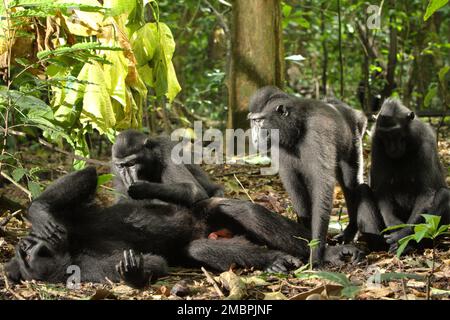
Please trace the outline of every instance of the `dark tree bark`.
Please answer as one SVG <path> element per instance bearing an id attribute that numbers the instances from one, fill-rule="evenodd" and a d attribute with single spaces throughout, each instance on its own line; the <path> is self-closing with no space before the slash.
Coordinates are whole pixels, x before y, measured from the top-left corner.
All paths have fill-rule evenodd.
<path id="1" fill-rule="evenodd" d="M 321 5 L 321 33 L 323 38 L 322 41 L 323 62 L 322 71 L 322 93 L 325 97 L 327 94 L 327 80 L 328 60 L 328 53 L 327 42 L 325 37 L 326 31 L 326 26 L 325 19 L 326 21 L 325 11 L 326 7 L 324 1 Z"/>
<path id="2" fill-rule="evenodd" d="M 389 29 L 390 30 L 389 37 L 389 45 L 388 62 L 386 74 L 386 84 L 384 88 L 382 96 L 382 100 L 390 96 L 396 85 L 395 82 L 395 73 L 397 62 L 397 52 L 398 54 L 397 45 L 397 28 L 394 26 L 392 24 L 394 17 L 391 15 L 390 20 L 391 23 Z"/>
<path id="3" fill-rule="evenodd" d="M 280 0 L 234 0 L 233 5 L 231 40 L 231 58 L 228 77 L 229 105 L 227 128 L 248 128 L 249 124 L 246 118 L 248 107 L 249 99 L 256 89 L 266 85 L 282 86 L 284 64 L 281 34 L 281 15 Z"/>

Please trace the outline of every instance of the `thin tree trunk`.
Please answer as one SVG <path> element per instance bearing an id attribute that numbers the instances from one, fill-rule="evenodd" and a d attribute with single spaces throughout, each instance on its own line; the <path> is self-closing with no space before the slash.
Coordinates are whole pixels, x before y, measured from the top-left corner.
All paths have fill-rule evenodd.
<path id="1" fill-rule="evenodd" d="M 325 11 L 325 2 L 323 2 L 321 6 L 321 33 L 323 38 L 322 41 L 323 58 L 322 75 L 322 93 L 325 97 L 327 94 L 327 77 L 328 61 L 328 57 L 327 42 L 325 36 L 325 18 L 326 20 Z"/>
<path id="2" fill-rule="evenodd" d="M 390 20 L 391 24 L 389 30 L 390 28 L 390 32 L 389 37 L 390 38 L 388 58 L 388 63 L 386 77 L 386 84 L 384 88 L 383 93 L 382 100 L 390 96 L 392 92 L 395 87 L 395 73 L 397 61 L 397 29 L 394 25 L 393 27 L 392 24 L 394 17 L 391 15 Z"/>
<path id="3" fill-rule="evenodd" d="M 341 9 L 340 0 L 337 0 L 338 21 L 338 35 L 339 55 L 340 75 L 340 98 L 343 99 L 344 95 L 344 67 L 342 51 L 342 32 L 341 13 Z"/>
<path id="4" fill-rule="evenodd" d="M 280 0 L 234 0 L 233 9 L 231 37 L 231 58 L 228 79 L 229 105 L 227 127 L 232 128 L 248 128 L 249 124 L 246 118 L 248 107 L 249 99 L 256 89 L 266 85 L 282 86 L 284 64 L 281 34 L 281 15 Z"/>

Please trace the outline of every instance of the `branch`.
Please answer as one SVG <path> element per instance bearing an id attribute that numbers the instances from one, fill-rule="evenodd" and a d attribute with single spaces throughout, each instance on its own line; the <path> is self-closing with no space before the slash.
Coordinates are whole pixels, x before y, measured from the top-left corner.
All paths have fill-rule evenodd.
<path id="1" fill-rule="evenodd" d="M 221 26 L 226 34 L 229 35 L 230 31 L 227 23 L 225 17 L 224 19 L 224 15 L 217 11 L 208 0 L 204 0 L 205 4 L 211 9 L 218 19 L 218 21 Z"/>
<path id="2" fill-rule="evenodd" d="M 22 191 L 27 194 L 27 195 L 31 202 L 32 198 L 31 192 L 22 186 L 13 179 L 7 175 L 7 174 L 3 172 L 5 171 L 1 171 L 0 175 L 2 176 L 9 181 L 18 188 Z"/>
<path id="3" fill-rule="evenodd" d="M 204 267 L 201 267 L 201 269 L 203 272 L 208 282 L 212 285 L 219 296 L 223 298 L 224 296 L 223 292 L 220 289 L 215 281 L 211 276 L 206 270 Z"/>
<path id="4" fill-rule="evenodd" d="M 70 157 L 75 158 L 73 159 L 84 161 L 91 164 L 103 166 L 109 166 L 109 162 L 99 161 L 101 160 L 92 159 L 80 156 L 64 150 L 60 148 L 56 147 L 48 142 L 40 138 L 39 137 L 38 142 L 47 147 L 51 149 L 69 156 Z"/>

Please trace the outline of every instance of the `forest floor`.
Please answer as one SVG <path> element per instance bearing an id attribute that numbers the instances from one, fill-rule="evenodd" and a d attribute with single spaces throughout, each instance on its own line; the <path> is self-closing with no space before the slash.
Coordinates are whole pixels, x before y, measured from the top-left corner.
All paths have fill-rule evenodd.
<path id="1" fill-rule="evenodd" d="M 366 260 L 356 265 L 346 265 L 342 267 L 326 267 L 327 272 L 315 273 L 304 271 L 288 275 L 274 275 L 252 270 L 232 270 L 219 274 L 199 269 L 171 268 L 170 274 L 144 290 L 136 290 L 122 284 L 99 284 L 83 283 L 80 289 L 69 289 L 63 284 L 48 284 L 36 281 L 29 281 L 16 285 L 9 284 L 4 276 L 3 266 L 14 254 L 14 247 L 20 237 L 27 233 L 30 225 L 23 219 L 24 209 L 10 219 L 6 225 L 1 228 L 1 219 L 8 219 L 17 208 L 0 207 L 0 299 L 155 299 L 289 299 L 293 300 L 316 299 L 382 299 L 406 299 L 411 300 L 426 299 L 428 290 L 432 299 L 450 299 L 450 239 L 444 239 L 443 244 L 435 251 L 435 271 L 430 283 L 429 278 L 433 257 L 432 249 L 415 252 L 398 258 L 393 254 L 382 252 L 372 253 L 368 255 Z M 259 167 L 248 165 L 224 165 L 204 167 L 212 178 L 224 186 L 227 197 L 251 199 L 275 212 L 295 219 L 289 198 L 282 186 L 278 176 L 263 176 L 259 174 Z M 44 167 L 49 168 L 41 175 L 48 183 L 71 169 L 70 161 L 65 154 L 50 151 L 42 146 L 37 145 L 21 152 L 29 167 Z M 340 188 L 336 187 L 333 213 L 330 225 L 330 238 L 344 227 L 347 219 L 344 199 Z M 26 195 L 12 184 L 4 184 L 0 192 L 0 196 L 13 200 L 25 208 L 29 204 Z M 439 143 L 440 158 L 446 169 L 450 166 L 450 130 L 447 129 Z M 99 199 L 101 203 L 110 203 L 113 197 L 111 192 L 104 188 L 99 191 Z M 99 166 L 98 173 L 108 173 L 108 166 Z M 365 157 L 367 160 L 370 146 L 365 145 Z M 107 156 L 102 160 L 107 161 Z"/>

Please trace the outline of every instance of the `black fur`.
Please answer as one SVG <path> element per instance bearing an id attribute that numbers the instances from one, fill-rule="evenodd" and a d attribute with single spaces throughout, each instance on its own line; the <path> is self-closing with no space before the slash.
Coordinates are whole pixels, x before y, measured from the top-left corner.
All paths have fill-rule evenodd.
<path id="1" fill-rule="evenodd" d="M 299 258 L 306 260 L 310 253 L 305 241 L 298 238 L 310 238 L 309 232 L 299 224 L 269 211 L 263 207 L 245 201 L 211 198 L 199 202 L 190 209 L 166 203 L 141 203 L 134 201 L 123 201 L 107 208 L 100 208 L 92 203 L 97 179 L 95 169 L 88 168 L 60 178 L 32 203 L 29 210 L 29 218 L 32 222 L 32 229 L 29 235 L 21 240 L 16 248 L 16 255 L 6 266 L 7 277 L 13 282 L 32 279 L 53 282 L 63 282 L 67 277 L 66 272 L 68 265 L 78 265 L 81 270 L 81 281 L 102 282 L 107 278 L 115 282 L 122 280 L 134 287 L 141 287 L 148 283 L 150 277 L 157 277 L 167 272 L 167 265 L 194 266 L 202 265 L 222 272 L 233 265 L 275 271 L 285 271 L 300 264 Z M 222 220 L 236 237 L 229 239 L 213 240 L 207 238 L 210 232 L 216 230 L 216 226 Z M 362 258 L 358 249 L 348 246 L 338 252 L 331 248 L 327 254 L 330 262 L 343 261 L 342 252 Z M 61 207 L 60 203 L 65 203 L 67 207 Z"/>
<path id="2" fill-rule="evenodd" d="M 112 149 L 112 171 L 116 175 L 115 188 L 119 195 L 119 200 L 129 195 L 136 199 L 157 199 L 173 203 L 176 198 L 180 204 L 189 206 L 198 201 L 214 196 L 222 196 L 223 192 L 220 186 L 212 182 L 204 171 L 197 164 L 175 164 L 171 158 L 171 151 L 175 144 L 167 137 L 149 137 L 142 133 L 134 130 L 127 130 L 118 135 Z"/>
<path id="3" fill-rule="evenodd" d="M 370 187 L 366 185 L 361 186 L 361 202 L 358 212 L 358 224 L 360 231 L 364 234 L 371 249 L 378 249 L 389 244 L 391 250 L 395 250 L 400 239 L 411 233 L 411 229 L 404 229 L 385 235 L 386 243 L 379 233 L 386 227 L 406 223 L 416 224 L 422 221 L 421 214 L 426 213 L 442 216 L 442 222 L 447 223 L 450 219 L 450 192 L 446 185 L 444 171 L 439 160 L 435 134 L 429 125 L 416 118 L 413 112 L 407 108 L 397 99 L 388 99 L 383 104 L 377 118 L 372 136 L 372 147 L 370 177 Z"/>
<path id="4" fill-rule="evenodd" d="M 324 253 L 329 218 L 332 208 L 334 186 L 337 180 L 342 187 L 347 204 L 350 222 L 342 237 L 345 242 L 351 241 L 357 232 L 356 216 L 357 198 L 354 191 L 362 181 L 362 136 L 365 130 L 367 120 L 362 112 L 354 110 L 340 101 L 334 99 L 326 102 L 309 99 L 296 98 L 283 92 L 277 88 L 268 86 L 258 90 L 251 99 L 249 109 L 249 117 L 251 121 L 253 140 L 259 142 L 268 137 L 259 129 L 279 129 L 279 141 L 271 141 L 272 146 L 279 145 L 280 167 L 280 176 L 284 186 L 290 196 L 295 209 L 298 215 L 307 226 L 311 226 L 312 237 L 320 240 L 320 248 L 316 251 L 315 258 L 316 262 L 321 262 Z"/>

